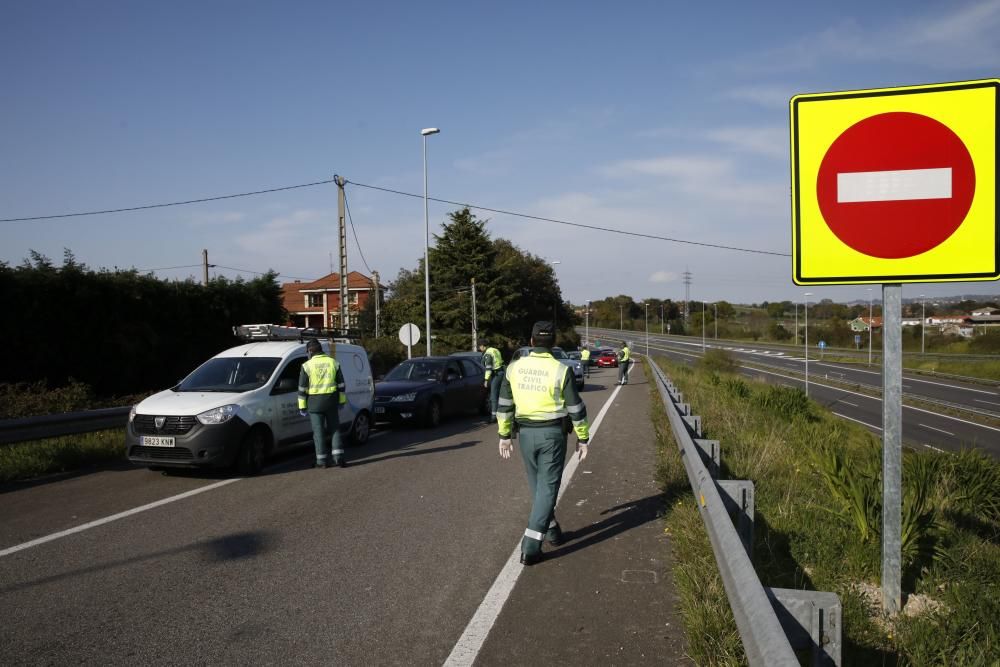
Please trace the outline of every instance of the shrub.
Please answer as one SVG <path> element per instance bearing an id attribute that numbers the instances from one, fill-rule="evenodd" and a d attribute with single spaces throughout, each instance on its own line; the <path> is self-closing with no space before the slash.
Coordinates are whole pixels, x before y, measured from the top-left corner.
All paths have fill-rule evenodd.
<path id="1" fill-rule="evenodd" d="M 699 361 L 699 366 L 706 370 L 719 373 L 735 373 L 739 366 L 731 355 L 724 350 L 716 349 L 709 349 Z"/>

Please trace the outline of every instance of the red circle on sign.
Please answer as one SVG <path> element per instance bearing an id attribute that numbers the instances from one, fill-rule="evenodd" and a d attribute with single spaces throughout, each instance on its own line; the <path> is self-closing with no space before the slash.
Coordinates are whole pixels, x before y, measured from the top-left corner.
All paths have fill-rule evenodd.
<path id="1" fill-rule="evenodd" d="M 890 112 L 869 117 L 849 127 L 833 143 L 822 160 L 817 179 L 817 198 L 822 215 L 829 228 L 842 242 L 865 255 L 890 259 L 911 257 L 933 249 L 952 235 L 963 222 L 971 206 L 975 190 L 975 170 L 969 151 L 959 137 L 943 123 L 923 115 L 906 112 Z M 879 178 L 874 172 L 910 172 L 914 170 L 933 170 L 939 184 L 943 169 L 950 169 L 950 196 L 943 196 L 939 189 L 931 198 L 909 198 L 892 199 L 892 194 L 882 194 L 888 200 L 877 200 L 879 195 L 847 195 L 848 182 L 837 179 L 845 174 Z M 883 181 L 897 179 L 908 174 L 885 175 Z M 838 200 L 838 182 L 842 190 Z"/>

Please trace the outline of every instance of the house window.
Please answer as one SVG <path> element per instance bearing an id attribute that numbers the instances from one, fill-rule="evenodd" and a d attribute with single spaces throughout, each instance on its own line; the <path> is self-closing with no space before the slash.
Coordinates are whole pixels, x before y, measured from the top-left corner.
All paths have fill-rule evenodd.
<path id="1" fill-rule="evenodd" d="M 306 303 L 307 307 L 311 308 L 315 308 L 322 307 L 323 304 L 322 299 L 322 294 L 306 294 Z"/>

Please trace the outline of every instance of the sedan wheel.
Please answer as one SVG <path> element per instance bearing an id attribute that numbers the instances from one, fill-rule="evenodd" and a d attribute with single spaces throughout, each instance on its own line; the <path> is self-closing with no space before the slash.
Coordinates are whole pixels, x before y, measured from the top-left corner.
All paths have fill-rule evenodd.
<path id="1" fill-rule="evenodd" d="M 425 425 L 429 428 L 435 428 L 441 423 L 441 403 L 439 399 L 435 398 L 429 402 L 425 416 Z"/>
<path id="2" fill-rule="evenodd" d="M 367 442 L 370 436 L 371 425 L 369 416 L 367 412 L 363 411 L 356 416 L 352 427 L 351 436 L 352 445 L 361 446 Z"/>

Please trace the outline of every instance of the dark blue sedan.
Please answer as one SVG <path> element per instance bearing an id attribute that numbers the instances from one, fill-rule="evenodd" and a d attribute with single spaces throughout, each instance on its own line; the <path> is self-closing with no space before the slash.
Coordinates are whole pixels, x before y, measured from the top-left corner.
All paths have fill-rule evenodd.
<path id="1" fill-rule="evenodd" d="M 470 359 L 459 357 L 418 357 L 400 363 L 375 385 L 374 414 L 376 422 L 388 422 L 396 424 L 419 422 L 428 427 L 436 427 L 445 416 L 468 413 L 490 414 L 489 396 L 484 383 L 485 379 L 483 367 Z"/>

